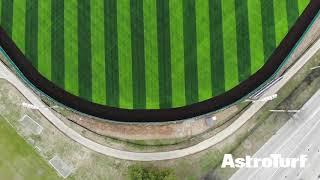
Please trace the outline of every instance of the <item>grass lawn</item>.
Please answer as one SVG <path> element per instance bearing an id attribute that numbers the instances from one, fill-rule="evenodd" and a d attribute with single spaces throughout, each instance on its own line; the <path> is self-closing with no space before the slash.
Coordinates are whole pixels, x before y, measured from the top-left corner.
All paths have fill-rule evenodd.
<path id="1" fill-rule="evenodd" d="M 23 179 L 30 180 L 59 179 L 55 172 L 45 160 L 40 157 L 30 145 L 26 143 L 24 139 L 19 136 L 16 132 L 6 121 L 1 115 L 0 118 L 0 179 Z"/>

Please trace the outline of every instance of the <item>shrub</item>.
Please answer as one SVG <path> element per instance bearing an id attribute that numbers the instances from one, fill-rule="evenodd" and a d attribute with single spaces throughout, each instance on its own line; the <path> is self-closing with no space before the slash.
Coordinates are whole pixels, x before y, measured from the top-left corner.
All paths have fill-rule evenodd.
<path id="1" fill-rule="evenodd" d="M 175 180 L 176 178 L 176 177 L 173 171 L 169 169 L 161 169 L 153 167 L 145 167 L 137 165 L 132 165 L 134 166 L 130 166 L 128 170 L 129 172 L 129 176 L 130 180 Z"/>

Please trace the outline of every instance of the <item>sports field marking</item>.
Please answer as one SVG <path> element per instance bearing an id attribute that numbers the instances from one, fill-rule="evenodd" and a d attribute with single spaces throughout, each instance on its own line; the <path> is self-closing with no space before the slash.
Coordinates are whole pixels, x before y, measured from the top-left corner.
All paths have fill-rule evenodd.
<path id="1" fill-rule="evenodd" d="M 92 41 L 91 40 L 91 20 L 90 16 L 91 12 L 90 1 L 86 0 L 78 0 L 77 8 L 79 13 L 78 14 L 78 32 L 78 46 L 78 79 L 79 93 L 80 97 L 81 97 L 89 101 L 93 100 L 92 99 L 92 76 L 91 57 L 92 59 L 91 50 L 91 43 L 87 43 Z"/>
<path id="2" fill-rule="evenodd" d="M 219 0 L 209 0 L 209 5 L 210 27 L 210 48 L 211 68 L 212 90 L 212 96 L 215 96 L 224 92 L 225 91 L 225 87 L 224 62 L 224 52 L 223 35 L 222 16 L 222 12 L 221 1 Z"/>
<path id="3" fill-rule="evenodd" d="M 185 79 L 185 89 L 186 103 L 188 104 L 192 104 L 198 102 L 198 84 L 197 61 L 197 48 L 196 29 L 196 25 L 195 4 L 195 0 L 183 0 L 183 22 L 184 36 L 188 38 L 184 38 L 184 57 Z"/>
<path id="4" fill-rule="evenodd" d="M 235 28 L 236 30 L 235 8 L 234 0 L 222 0 L 222 20 L 223 28 L 224 60 L 224 64 L 225 86 L 225 90 L 229 90 L 238 84 L 239 81 L 238 72 L 237 52 L 236 33 Z"/>
<path id="5" fill-rule="evenodd" d="M 210 50 L 210 37 L 210 29 L 209 27 L 210 23 L 208 12 L 209 14 L 209 5 L 208 1 L 195 1 L 196 7 L 196 18 L 197 46 L 197 62 L 198 84 L 198 95 L 199 101 L 205 100 L 211 97 L 212 97 L 212 85 L 211 73 Z"/>
<path id="6" fill-rule="evenodd" d="M 26 0 L 22 0 L 18 1 L 13 1 L 13 18 L 12 34 L 12 38 L 16 43 L 20 50 L 24 53 L 25 53 L 25 39 L 26 35 L 25 32 L 26 24 L 25 19 L 26 21 Z M 32 61 L 32 59 L 28 59 L 31 61 Z"/>
<path id="7" fill-rule="evenodd" d="M 1 158 L 1 162 L 16 162 L 14 163 L 6 163 L 6 165 L 0 165 L 0 172 L 4 172 L 1 175 L 1 179 L 17 179 L 18 176 L 25 179 L 40 180 L 49 180 L 60 179 L 54 171 L 42 157 L 37 153 L 35 151 L 31 145 L 27 143 L 28 139 L 22 138 L 22 134 L 17 132 L 16 129 L 8 119 L 0 115 L 0 134 L 1 132 L 0 140 Z M 40 175 L 34 172 L 41 172 L 41 177 Z"/>
<path id="8" fill-rule="evenodd" d="M 138 109 L 145 109 L 146 103 L 146 98 L 145 75 L 145 62 L 144 55 L 145 57 L 144 46 L 144 32 L 143 9 L 143 0 L 130 0 L 131 26 L 131 36 L 132 58 L 132 70 L 133 92 L 133 108 Z"/>
<path id="9" fill-rule="evenodd" d="M 111 106 L 118 107 L 119 105 L 119 66 L 120 66 L 118 58 L 118 52 L 119 54 L 118 47 L 119 43 L 118 36 L 119 33 L 118 30 L 117 22 L 122 23 L 120 19 L 117 21 L 117 0 L 104 0 L 104 19 L 105 17 L 104 26 L 104 31 L 105 53 L 105 66 L 106 70 L 101 73 L 101 76 L 105 75 L 106 81 L 106 103 Z"/>
<path id="10" fill-rule="evenodd" d="M 145 0 L 143 6 L 144 25 L 144 29 L 145 35 L 144 33 L 145 57 L 145 64 L 146 72 L 145 70 L 146 88 L 146 109 L 159 109 L 159 83 L 158 60 L 158 52 L 157 19 L 157 2 L 165 2 L 168 0 Z"/>
<path id="11" fill-rule="evenodd" d="M 65 74 L 64 78 L 65 84 L 65 89 L 75 95 L 79 95 L 79 84 L 78 73 L 86 73 L 84 72 L 78 72 L 78 35 L 77 37 L 78 28 L 81 28 L 81 26 L 79 27 L 77 19 L 78 17 L 77 4 L 78 0 L 66 0 L 68 1 L 64 1 L 64 15 L 65 13 L 64 20 L 64 59 L 65 57 L 64 66 L 64 70 Z"/>
<path id="12" fill-rule="evenodd" d="M 170 0 L 157 0 L 157 29 L 158 35 L 157 39 L 158 47 L 158 66 L 159 78 L 158 76 L 159 84 L 159 104 L 160 108 L 165 108 L 172 107 L 172 69 L 171 65 L 172 57 L 171 53 L 172 39 L 172 34 L 169 33 L 172 27 L 170 17 Z"/>
<path id="13" fill-rule="evenodd" d="M 39 19 L 38 22 L 38 27 L 42 27 L 38 29 L 38 71 L 48 79 L 51 80 L 51 1 L 38 1 L 39 5 L 38 10 Z"/>
<path id="14" fill-rule="evenodd" d="M 308 3 L 310 3 L 310 0 L 298 0 L 298 2 L 299 14 L 301 15 L 306 7 L 307 7 Z"/>
<path id="15" fill-rule="evenodd" d="M 275 48 L 276 48 L 275 31 L 274 6 L 273 1 L 269 0 L 261 0 L 261 6 L 262 24 L 264 49 L 264 57 L 265 61 L 267 60 L 272 53 Z"/>
<path id="16" fill-rule="evenodd" d="M 13 16 L 13 1 L 11 0 L 2 0 L 1 11 L 1 25 L 9 36 L 13 35 L 12 34 L 12 30 Z"/>
<path id="17" fill-rule="evenodd" d="M 237 47 L 238 69 L 238 74 L 239 82 L 241 82 L 247 79 L 251 74 L 251 57 L 250 50 L 251 52 L 250 45 L 249 27 L 248 14 L 248 1 L 246 0 L 236 0 L 235 3 L 236 28 L 236 33 Z"/>
<path id="18" fill-rule="evenodd" d="M 43 129 L 44 128 L 30 117 L 28 115 L 24 115 L 19 121 L 19 122 L 26 130 L 26 131 L 30 132 L 35 135 L 40 135 L 42 133 Z"/>
<path id="19" fill-rule="evenodd" d="M 285 10 L 286 8 L 286 1 L 284 0 L 273 0 L 276 5 L 275 7 L 274 5 L 274 12 L 275 24 L 275 28 L 276 32 L 275 33 L 276 39 L 276 43 L 277 45 L 281 42 L 283 38 L 286 34 L 288 30 L 287 14 Z"/>
<path id="20" fill-rule="evenodd" d="M 262 20 L 261 13 L 261 4 L 259 0 L 248 0 L 248 14 L 249 30 L 250 36 L 249 34 L 250 39 L 251 67 L 251 73 L 255 73 L 258 70 L 264 65 L 263 40 Z"/>
<path id="21" fill-rule="evenodd" d="M 39 152 L 41 152 L 43 150 L 37 146 L 35 146 L 35 149 Z"/>
<path id="22" fill-rule="evenodd" d="M 49 159 L 49 163 L 58 173 L 58 174 L 64 178 L 66 178 L 72 173 L 73 169 L 73 168 L 64 162 L 59 156 L 55 155 L 50 161 Z"/>
<path id="23" fill-rule="evenodd" d="M 26 25 L 25 30 L 25 54 L 26 56 L 31 62 L 34 67 L 38 68 L 38 0 L 26 0 L 26 13 L 25 17 L 26 21 L 25 20 Z"/>
<path id="24" fill-rule="evenodd" d="M 132 81 L 132 59 L 131 40 L 131 36 L 130 5 L 130 1 L 126 0 L 117 0 L 118 5 L 117 6 L 117 16 L 118 38 L 118 43 L 119 65 L 119 81 L 120 85 L 119 94 L 120 92 L 119 99 L 119 103 L 120 107 L 124 108 L 133 109 L 133 96 L 132 91 L 133 93 L 132 86 L 133 86 Z"/>
<path id="25" fill-rule="evenodd" d="M 3 121 L 3 119 L 9 124 L 14 132 L 16 132 L 15 129 L 16 129 L 12 122 L 8 119 L 5 117 L 1 115 L 0 116 L 0 122 Z M 0 124 L 1 124 L 2 123 L 0 123 Z M 18 132 L 17 131 L 17 133 L 18 133 Z"/>
<path id="26" fill-rule="evenodd" d="M 101 104 L 106 104 L 106 74 L 102 72 L 106 72 L 105 67 L 106 63 L 105 62 L 105 38 L 103 38 L 105 34 L 104 23 L 104 2 L 108 2 L 110 1 L 91 0 L 91 9 L 92 7 L 91 14 L 91 38 L 92 64 L 92 98 L 93 102 Z"/>
<path id="27" fill-rule="evenodd" d="M 287 21 L 288 29 L 292 27 L 296 21 L 299 16 L 299 13 L 298 0 L 286 0 L 286 7 L 287 17 Z"/>
<path id="28" fill-rule="evenodd" d="M 64 0 L 52 0 L 51 9 L 52 7 L 51 14 L 51 38 L 52 42 L 51 49 L 51 60 L 52 64 L 51 68 L 52 76 L 52 81 L 58 85 L 60 87 L 64 88 L 65 84 L 64 75 L 65 77 L 64 66 L 65 62 L 64 51 Z"/>
<path id="29" fill-rule="evenodd" d="M 2 1 L 0 1 L 0 16 L 3 14 L 1 13 L 2 11 Z M 0 17 L 0 23 L 1 25 L 1 21 L 2 17 Z"/>
<path id="30" fill-rule="evenodd" d="M 184 40 L 183 23 L 183 6 L 182 0 L 173 0 L 175 1 L 170 0 L 169 3 L 170 25 L 171 55 L 171 68 L 172 90 L 172 104 L 169 102 L 167 103 L 173 107 L 177 107 L 185 105 L 186 101 L 185 96 L 185 77 L 184 64 L 181 62 L 184 62 L 184 48 L 183 44 Z"/>

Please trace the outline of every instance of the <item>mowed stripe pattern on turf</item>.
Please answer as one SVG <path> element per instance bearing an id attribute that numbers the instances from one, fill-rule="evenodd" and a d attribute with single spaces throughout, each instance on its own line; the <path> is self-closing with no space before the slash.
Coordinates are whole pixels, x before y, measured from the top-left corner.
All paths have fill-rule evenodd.
<path id="1" fill-rule="evenodd" d="M 308 4 L 309 0 L 169 0 L 96 0 L 92 1 L 82 0 L 49 0 L 45 1 L 27 0 L 16 1 L 6 0 L 1 0 L 1 25 L 12 38 L 34 67 L 38 69 L 41 74 L 68 92 L 92 102 L 104 105 L 129 109 L 153 109 L 179 107 L 205 100 L 225 92 L 231 89 L 260 69 L 282 40 Z"/>

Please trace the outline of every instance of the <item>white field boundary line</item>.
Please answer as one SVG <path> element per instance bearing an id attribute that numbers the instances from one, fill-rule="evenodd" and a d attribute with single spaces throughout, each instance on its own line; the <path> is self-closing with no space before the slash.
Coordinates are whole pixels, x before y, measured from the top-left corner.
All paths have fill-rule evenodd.
<path id="1" fill-rule="evenodd" d="M 264 106 L 266 102 L 259 102 L 255 103 L 246 111 L 233 123 L 225 129 L 220 132 L 214 136 L 195 145 L 187 148 L 177 150 L 162 152 L 153 152 L 149 153 L 139 152 L 134 152 L 115 149 L 102 145 L 93 141 L 82 136 L 74 130 L 65 124 L 54 114 L 48 109 L 39 109 L 40 112 L 55 126 L 68 137 L 88 148 L 96 152 L 109 156 L 116 158 L 127 160 L 138 161 L 149 161 L 166 160 L 179 158 L 187 156 L 204 150 L 209 148 L 222 141 L 234 133 L 250 119 L 260 108 Z M 283 75 L 284 77 L 268 90 L 265 94 L 266 96 L 275 94 L 297 73 L 300 68 L 304 66 L 313 55 L 319 50 L 320 46 L 320 39 L 318 39 L 316 43 L 302 56 L 300 58 L 298 62 L 297 62 Z M 0 67 L 0 71 L 6 75 L 6 79 L 16 87 L 30 102 L 36 106 L 45 106 L 45 104 L 28 88 L 10 71 L 6 67 L 1 61 Z"/>
<path id="2" fill-rule="evenodd" d="M 12 123 L 5 117 L 1 115 L 0 116 L 4 119 L 5 119 L 8 124 L 15 130 L 16 130 L 16 129 Z"/>
<path id="3" fill-rule="evenodd" d="M 26 119 L 24 118 L 29 118 L 30 122 L 30 123 L 34 123 L 37 127 L 38 129 L 39 127 L 39 132 L 31 132 L 35 135 L 40 135 L 42 133 L 43 129 L 43 127 L 33 119 L 29 116 L 28 116 L 26 113 L 23 117 L 18 120 L 20 124 L 21 123 Z"/>
<path id="4" fill-rule="evenodd" d="M 59 169 L 55 166 L 53 162 L 55 159 L 56 158 L 57 158 L 62 161 L 61 157 L 60 159 L 56 154 L 50 161 L 49 159 L 49 163 L 56 171 L 56 173 L 57 171 L 59 175 L 65 179 L 71 174 L 71 172 L 66 175 L 63 175 L 60 170 L 61 169 Z"/>
<path id="5" fill-rule="evenodd" d="M 26 136 L 22 133 L 19 131 L 18 132 L 19 128 L 19 127 L 12 124 L 9 119 L 1 115 L 0 116 L 1 117 L 6 120 L 7 123 L 15 130 L 16 130 L 17 134 L 26 142 L 28 143 L 27 136 Z M 35 148 L 38 152 L 39 150 L 39 154 L 42 155 L 40 152 L 43 151 L 39 148 L 41 147 L 35 146 L 34 146 L 30 144 L 31 146 L 31 147 Z M 17 120 L 19 121 L 22 119 Z"/>

